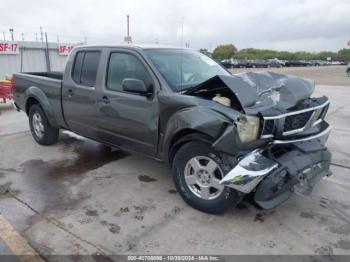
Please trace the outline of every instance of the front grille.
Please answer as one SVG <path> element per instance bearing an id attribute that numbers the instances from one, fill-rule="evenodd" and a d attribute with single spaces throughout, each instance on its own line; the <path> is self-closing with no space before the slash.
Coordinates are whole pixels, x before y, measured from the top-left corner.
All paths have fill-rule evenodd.
<path id="1" fill-rule="evenodd" d="M 264 125 L 263 132 L 262 130 L 262 135 L 266 135 L 273 134 L 274 132 L 274 120 L 265 120 Z"/>
<path id="2" fill-rule="evenodd" d="M 306 129 L 316 125 L 320 123 L 324 118 L 327 112 L 329 105 L 329 101 L 327 100 L 321 105 L 313 107 L 306 109 L 298 110 L 300 111 L 289 112 L 283 115 L 272 116 L 268 116 L 264 117 L 263 127 L 261 131 L 261 138 L 267 138 L 281 135 L 286 136 L 302 132 Z"/>
<path id="3" fill-rule="evenodd" d="M 283 131 L 286 132 L 303 128 L 307 123 L 310 119 L 314 112 L 315 111 L 309 111 L 302 113 L 288 116 L 285 118 L 285 122 Z"/>

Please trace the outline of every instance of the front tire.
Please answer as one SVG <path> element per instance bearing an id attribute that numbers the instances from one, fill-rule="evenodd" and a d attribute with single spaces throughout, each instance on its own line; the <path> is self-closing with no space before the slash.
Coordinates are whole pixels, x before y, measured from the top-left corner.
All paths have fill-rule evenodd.
<path id="1" fill-rule="evenodd" d="M 235 164 L 235 158 L 218 152 L 212 148 L 210 144 L 197 141 L 192 141 L 185 144 L 179 149 L 175 155 L 172 167 L 174 181 L 176 188 L 186 203 L 196 209 L 207 213 L 216 214 L 222 213 L 230 207 L 236 206 L 242 198 L 237 191 L 231 188 L 220 185 L 219 181 L 232 169 Z"/>
<path id="2" fill-rule="evenodd" d="M 56 143 L 58 139 L 59 135 L 59 129 L 52 127 L 49 122 L 43 110 L 39 104 L 35 104 L 30 107 L 29 114 L 29 121 L 31 133 L 34 139 L 38 144 L 45 145 L 50 145 Z"/>

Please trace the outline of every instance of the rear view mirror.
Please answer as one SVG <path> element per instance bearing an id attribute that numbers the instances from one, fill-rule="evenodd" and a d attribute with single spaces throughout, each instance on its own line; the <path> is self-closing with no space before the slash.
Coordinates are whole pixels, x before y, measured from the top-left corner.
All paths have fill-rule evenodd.
<path id="1" fill-rule="evenodd" d="M 130 78 L 127 78 L 122 81 L 122 87 L 124 91 L 137 94 L 148 96 L 152 94 L 151 93 L 149 89 L 147 88 L 145 84 L 142 80 Z"/>

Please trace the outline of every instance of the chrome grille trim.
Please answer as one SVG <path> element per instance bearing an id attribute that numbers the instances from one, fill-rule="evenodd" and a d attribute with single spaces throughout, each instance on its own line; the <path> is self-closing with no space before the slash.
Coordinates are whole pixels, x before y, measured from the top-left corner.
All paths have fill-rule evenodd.
<path id="1" fill-rule="evenodd" d="M 327 101 L 320 105 L 300 110 L 290 112 L 275 116 L 271 116 L 263 117 L 263 126 L 261 130 L 261 134 L 260 138 L 264 139 L 274 137 L 274 134 L 264 134 L 266 120 L 273 120 L 274 122 L 274 126 L 277 127 L 277 131 L 279 131 L 283 136 L 287 136 L 298 133 L 302 132 L 307 129 L 311 127 L 315 126 L 321 123 L 323 119 L 319 118 L 321 113 L 323 112 L 321 111 L 331 103 L 328 99 Z M 301 128 L 295 129 L 293 130 L 283 131 L 286 117 L 296 115 L 307 112 L 309 112 L 310 111 L 314 111 L 305 125 Z"/>

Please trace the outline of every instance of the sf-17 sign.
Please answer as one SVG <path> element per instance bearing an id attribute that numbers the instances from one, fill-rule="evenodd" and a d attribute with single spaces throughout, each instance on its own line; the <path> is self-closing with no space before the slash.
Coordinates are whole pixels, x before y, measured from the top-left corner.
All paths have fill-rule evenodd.
<path id="1" fill-rule="evenodd" d="M 74 47 L 74 45 L 72 44 L 59 44 L 58 47 L 58 51 L 59 55 L 65 55 L 65 56 L 69 55 L 69 54 Z"/>
<path id="2" fill-rule="evenodd" d="M 19 43 L 17 42 L 4 41 L 0 41 L 0 55 L 3 54 L 10 55 L 15 54 L 13 55 L 19 54 Z"/>

